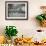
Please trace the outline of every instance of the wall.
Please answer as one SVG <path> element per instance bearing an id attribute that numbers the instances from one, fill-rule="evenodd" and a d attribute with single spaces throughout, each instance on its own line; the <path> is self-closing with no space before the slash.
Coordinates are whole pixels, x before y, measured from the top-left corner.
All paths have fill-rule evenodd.
<path id="1" fill-rule="evenodd" d="M 41 13 L 40 6 L 42 6 L 42 5 L 46 5 L 46 0 L 26 0 L 26 1 L 28 1 L 28 20 L 5 20 L 5 2 L 6 0 L 0 0 L 0 36 L 1 34 L 4 34 L 4 30 L 6 25 L 15 25 L 17 27 L 18 31 L 19 31 L 18 36 L 21 36 L 23 34 L 24 36 L 31 36 L 32 34 L 35 34 L 37 29 L 43 29 L 43 30 L 46 30 L 46 29 L 39 26 L 35 18 L 35 16 Z M 14 1 L 18 1 L 18 0 L 14 0 Z M 19 0 L 19 1 L 22 1 L 22 0 Z M 25 1 L 25 0 L 24 1 Z M 41 37 L 41 36 L 40 37 Z"/>

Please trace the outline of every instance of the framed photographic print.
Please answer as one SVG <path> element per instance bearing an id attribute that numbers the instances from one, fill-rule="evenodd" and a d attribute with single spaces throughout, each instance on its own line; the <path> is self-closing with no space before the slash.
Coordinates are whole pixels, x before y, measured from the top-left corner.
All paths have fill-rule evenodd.
<path id="1" fill-rule="evenodd" d="M 5 19 L 8 20 L 27 20 L 28 18 L 28 1 L 6 1 L 5 4 Z"/>

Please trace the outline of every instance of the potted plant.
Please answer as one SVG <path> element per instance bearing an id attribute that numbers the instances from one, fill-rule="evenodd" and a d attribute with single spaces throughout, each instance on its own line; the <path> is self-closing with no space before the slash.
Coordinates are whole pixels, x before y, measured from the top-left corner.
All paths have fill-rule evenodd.
<path id="1" fill-rule="evenodd" d="M 41 26 L 46 27 L 46 6 L 42 6 L 39 8 L 41 8 L 43 13 L 39 15 L 36 16 L 36 19 L 39 20 L 39 21 L 41 25 Z"/>
<path id="2" fill-rule="evenodd" d="M 17 30 L 15 26 L 6 26 L 5 33 L 5 34 L 8 38 L 9 39 L 8 42 L 12 41 L 11 40 L 12 36 L 17 36 L 18 31 Z M 9 40 L 10 40 L 11 41 L 9 41 Z"/>
<path id="3" fill-rule="evenodd" d="M 39 20 L 39 21 L 41 25 L 41 26 L 46 27 L 46 14 L 42 14 L 35 17 L 37 18 L 35 19 Z"/>

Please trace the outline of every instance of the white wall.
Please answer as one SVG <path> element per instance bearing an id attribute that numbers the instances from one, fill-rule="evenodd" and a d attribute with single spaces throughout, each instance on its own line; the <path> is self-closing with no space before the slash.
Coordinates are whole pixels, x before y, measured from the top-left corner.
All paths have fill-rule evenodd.
<path id="1" fill-rule="evenodd" d="M 24 36 L 31 36 L 31 34 L 36 33 L 36 29 L 43 29 L 46 30 L 46 29 L 39 26 L 38 23 L 36 21 L 35 16 L 41 13 L 40 6 L 42 6 L 42 5 L 46 5 L 46 0 L 26 0 L 26 1 L 28 1 L 28 20 L 5 20 L 5 2 L 6 0 L 0 0 L 0 34 L 4 33 L 4 30 L 6 25 L 15 25 L 17 27 L 18 30 L 19 31 L 18 36 L 21 36 L 23 34 Z M 14 1 L 18 1 L 18 0 L 14 0 Z M 22 1 L 22 0 L 19 0 L 19 1 Z M 32 32 L 34 32 L 32 33 Z M 24 1 L 25 1 L 25 0 Z"/>

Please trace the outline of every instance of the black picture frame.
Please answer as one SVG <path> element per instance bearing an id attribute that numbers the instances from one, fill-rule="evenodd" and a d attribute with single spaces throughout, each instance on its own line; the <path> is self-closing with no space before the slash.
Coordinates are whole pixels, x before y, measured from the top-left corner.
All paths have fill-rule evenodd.
<path id="1" fill-rule="evenodd" d="M 5 19 L 8 20 L 28 20 L 28 1 L 5 1 Z"/>

